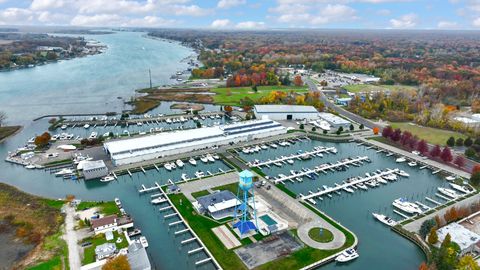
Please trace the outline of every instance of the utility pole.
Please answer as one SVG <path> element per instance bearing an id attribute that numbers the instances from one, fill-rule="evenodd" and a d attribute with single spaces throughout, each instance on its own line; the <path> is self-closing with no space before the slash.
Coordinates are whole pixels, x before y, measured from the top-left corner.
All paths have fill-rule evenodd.
<path id="1" fill-rule="evenodd" d="M 151 75 L 151 71 L 149 68 L 149 77 L 150 89 L 152 89 L 152 80 Z"/>

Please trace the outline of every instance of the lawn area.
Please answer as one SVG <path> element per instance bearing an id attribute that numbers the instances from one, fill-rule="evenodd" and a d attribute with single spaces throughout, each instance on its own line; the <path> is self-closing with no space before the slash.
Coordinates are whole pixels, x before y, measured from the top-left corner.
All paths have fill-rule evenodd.
<path id="1" fill-rule="evenodd" d="M 77 206 L 77 210 L 80 211 L 94 207 L 98 207 L 100 209 L 100 213 L 101 213 L 106 216 L 116 214 L 116 215 L 120 215 L 120 211 L 119 209 L 113 201 L 103 202 L 92 202 L 86 201 L 88 202 L 82 202 Z"/>
<path id="2" fill-rule="evenodd" d="M 232 193 L 236 195 L 238 191 L 238 183 L 231 183 L 233 184 L 228 184 L 226 185 L 213 188 L 211 189 L 216 190 L 228 190 L 232 192 Z"/>
<path id="3" fill-rule="evenodd" d="M 191 197 L 197 198 L 203 196 L 211 194 L 206 190 L 202 190 L 202 191 L 195 192 L 191 194 L 193 196 Z"/>
<path id="4" fill-rule="evenodd" d="M 67 269 L 69 268 L 68 259 L 68 248 L 66 242 L 62 238 L 62 232 L 58 231 L 56 234 L 46 237 L 44 244 L 44 250 L 51 252 L 55 255 L 50 260 L 40 263 L 32 267 L 26 269 L 30 270 L 56 270 Z M 65 266 L 65 268 L 62 267 Z"/>
<path id="5" fill-rule="evenodd" d="M 241 99 L 248 96 L 250 98 L 255 101 L 264 96 L 268 95 L 272 91 L 284 91 L 288 92 L 292 91 L 299 92 L 307 92 L 309 87 L 305 86 L 257 86 L 258 92 L 254 93 L 251 87 L 242 87 L 228 88 L 224 87 L 220 88 L 213 88 L 209 90 L 217 94 L 214 97 L 214 101 L 216 104 L 227 105 L 233 105 L 238 106 Z M 227 95 L 229 89 L 231 95 Z"/>
<path id="6" fill-rule="evenodd" d="M 85 265 L 90 263 L 95 262 L 95 247 L 103 244 L 108 242 L 110 243 L 114 243 L 116 246 L 118 250 L 124 248 L 128 247 L 128 243 L 123 234 L 119 234 L 117 233 L 119 232 L 115 231 L 113 233 L 114 237 L 111 241 L 107 241 L 104 234 L 99 234 L 92 237 L 89 237 L 82 240 L 82 243 L 91 242 L 92 244 L 84 249 L 84 256 L 82 261 L 82 265 Z M 119 236 L 122 240 L 123 241 L 120 243 L 116 243 L 116 241 Z"/>
<path id="7" fill-rule="evenodd" d="M 21 126 L 2 126 L 4 127 L 0 127 L 0 142 L 5 139 L 12 135 L 16 132 L 21 129 Z"/>
<path id="8" fill-rule="evenodd" d="M 314 240 L 321 243 L 325 243 L 329 242 L 333 240 L 333 236 L 332 232 L 326 229 L 322 228 L 322 232 L 320 232 L 320 228 L 316 227 L 318 228 L 312 228 L 308 233 L 309 237 L 310 237 Z"/>
<path id="9" fill-rule="evenodd" d="M 466 139 L 467 136 L 457 132 L 446 130 L 421 126 L 415 124 L 395 122 L 392 122 L 391 125 L 394 129 L 399 128 L 403 131 L 407 130 L 421 139 L 423 139 L 432 144 L 446 145 L 446 141 L 447 141 L 449 137 L 453 136 L 455 139 L 460 138 Z"/>
<path id="10" fill-rule="evenodd" d="M 222 225 L 214 221 L 204 217 L 196 212 L 193 206 L 183 194 L 173 194 L 168 196 L 180 213 L 210 251 L 221 266 L 225 269 L 247 269 L 234 252 L 233 250 L 227 250 L 222 243 L 211 230 L 213 228 Z"/>
<path id="11" fill-rule="evenodd" d="M 401 90 L 403 91 L 407 90 L 408 91 L 416 91 L 417 89 L 416 87 L 403 85 L 382 85 L 360 84 L 355 84 L 353 85 L 349 85 L 343 86 L 344 89 L 350 92 L 355 93 L 363 92 L 382 91 L 397 91 Z"/>

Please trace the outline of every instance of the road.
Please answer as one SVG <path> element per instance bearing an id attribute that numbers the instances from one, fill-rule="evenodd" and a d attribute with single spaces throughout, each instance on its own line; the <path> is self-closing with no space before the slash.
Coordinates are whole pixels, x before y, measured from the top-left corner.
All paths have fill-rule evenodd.
<path id="1" fill-rule="evenodd" d="M 77 237 L 76 233 L 74 229 L 75 225 L 75 221 L 74 216 L 75 216 L 75 212 L 74 208 L 70 206 L 66 206 L 65 209 L 66 216 L 65 219 L 65 233 L 64 238 L 67 243 L 69 255 L 68 254 L 69 259 L 69 263 L 70 269 L 80 269 L 81 265 L 78 247 L 77 241 Z"/>

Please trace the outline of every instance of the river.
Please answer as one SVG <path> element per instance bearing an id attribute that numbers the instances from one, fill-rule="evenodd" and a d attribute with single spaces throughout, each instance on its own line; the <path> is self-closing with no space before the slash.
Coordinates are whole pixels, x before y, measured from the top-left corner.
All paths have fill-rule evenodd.
<path id="1" fill-rule="evenodd" d="M 186 69 L 187 64 L 180 61 L 186 57 L 193 54 L 192 50 L 174 43 L 144 38 L 144 33 L 134 32 L 120 32 L 109 35 L 97 35 L 89 37 L 107 45 L 108 49 L 105 53 L 46 65 L 33 68 L 0 73 L 0 110 L 7 112 L 9 123 L 21 123 L 24 127 L 23 131 L 0 145 L 0 157 L 5 157 L 7 153 L 22 145 L 33 135 L 45 131 L 48 126 L 47 119 L 31 122 L 32 119 L 45 114 L 120 111 L 125 108 L 123 101 L 134 94 L 134 89 L 148 86 L 148 69 L 152 70 L 152 78 L 155 85 L 169 84 L 173 82 L 170 77 L 175 71 Z M 55 178 L 50 173 L 39 170 L 27 170 L 23 167 L 0 161 L 0 181 L 16 186 L 27 192 L 52 198 L 62 198 L 69 194 L 73 194 L 78 198 L 84 200 L 111 200 L 117 196 L 121 199 L 126 210 L 130 213 L 149 240 L 150 245 L 148 252 L 154 269 L 174 270 L 179 269 L 211 269 L 213 265 L 207 264 L 197 267 L 193 263 L 202 258 L 203 254 L 187 255 L 186 251 L 195 247 L 179 245 L 183 236 L 173 236 L 174 229 L 170 228 L 160 212 L 149 204 L 149 196 L 139 196 L 137 190 L 142 183 L 149 187 L 156 181 L 164 182 L 170 178 L 178 180 L 179 175 L 161 170 L 144 173 L 135 173 L 133 177 L 123 176 L 117 181 L 106 184 L 97 182 L 79 182 Z M 320 208 L 350 228 L 360 239 L 360 259 L 345 268 L 360 269 L 377 268 L 384 258 L 389 261 L 384 265 L 389 269 L 415 269 L 423 258 L 421 252 L 411 243 L 373 221 L 370 215 L 371 210 L 380 210 L 384 212 L 394 196 L 409 195 L 407 191 L 414 189 L 413 179 L 396 185 L 403 187 L 394 193 L 377 191 L 372 193 L 348 196 L 319 204 Z M 350 151 L 347 146 L 337 146 L 343 155 L 365 154 L 363 148 Z M 438 184 L 434 178 L 426 177 L 425 193 Z M 213 164 L 203 170 L 214 170 L 218 168 L 224 168 L 225 164 Z M 296 192 L 303 192 L 304 184 L 290 187 Z M 394 185 L 385 188 L 392 191 Z M 330 264 L 327 268 L 332 268 L 336 264 Z M 191 174 L 193 169 L 187 169 Z"/>

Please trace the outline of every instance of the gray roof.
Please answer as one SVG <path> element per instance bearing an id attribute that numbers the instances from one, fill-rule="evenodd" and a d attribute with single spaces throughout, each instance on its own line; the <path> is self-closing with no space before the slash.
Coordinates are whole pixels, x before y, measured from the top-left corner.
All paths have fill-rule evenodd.
<path id="1" fill-rule="evenodd" d="M 131 269 L 132 270 L 150 270 L 151 266 L 147 253 L 145 249 L 141 244 L 137 242 L 134 242 L 128 246 L 128 249 L 127 258 L 129 262 Z"/>
<path id="2" fill-rule="evenodd" d="M 331 124 L 337 124 L 344 125 L 352 123 L 343 118 L 333 114 L 329 113 L 321 112 L 323 113 L 319 113 L 319 117 L 323 119 Z"/>
<path id="3" fill-rule="evenodd" d="M 101 245 L 100 245 L 95 248 L 95 253 L 97 256 L 102 257 L 108 256 L 112 254 L 116 251 L 116 245 L 112 243 L 105 243 Z"/>
<path id="4" fill-rule="evenodd" d="M 101 168 L 105 168 L 106 166 L 103 160 L 98 160 L 94 161 L 88 161 L 84 162 L 83 166 L 83 170 L 89 170 Z"/>
<path id="5" fill-rule="evenodd" d="M 227 190 L 222 190 L 224 191 L 217 192 L 197 198 L 198 203 L 205 209 L 208 209 L 208 206 L 226 201 L 233 199 L 237 198 L 236 197 L 231 191 Z"/>
<path id="6" fill-rule="evenodd" d="M 318 112 L 313 106 L 293 105 L 255 105 L 255 111 L 259 113 L 318 113 Z"/>

